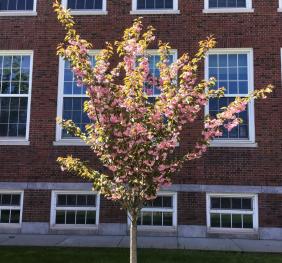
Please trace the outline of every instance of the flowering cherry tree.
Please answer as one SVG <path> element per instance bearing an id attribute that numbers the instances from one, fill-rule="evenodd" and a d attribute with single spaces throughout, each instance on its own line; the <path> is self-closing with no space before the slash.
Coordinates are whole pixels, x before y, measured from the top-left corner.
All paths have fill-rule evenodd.
<path id="1" fill-rule="evenodd" d="M 263 98 L 273 90 L 271 86 L 261 90 L 257 90 L 245 98 L 238 98 L 214 118 L 205 117 L 202 133 L 194 149 L 179 157 L 172 155 L 180 140 L 181 131 L 193 123 L 199 116 L 210 98 L 220 97 L 224 95 L 224 89 L 212 89 L 215 83 L 215 79 L 197 81 L 197 70 L 207 51 L 215 46 L 215 40 L 211 37 L 199 43 L 198 53 L 192 59 L 185 53 L 173 63 L 169 65 L 168 57 L 170 53 L 170 46 L 166 43 L 158 42 L 160 61 L 157 65 L 160 71 L 160 76 L 157 80 L 150 75 L 147 48 L 155 40 L 154 29 L 150 26 L 144 31 L 141 19 L 136 19 L 131 27 L 125 30 L 121 41 L 116 41 L 114 45 L 107 43 L 105 48 L 96 57 L 96 65 L 91 65 L 88 51 L 92 48 L 91 44 L 85 40 L 81 39 L 74 28 L 74 22 L 70 14 L 56 0 L 53 5 L 59 20 L 66 30 L 65 42 L 58 46 L 58 55 L 69 61 L 79 86 L 86 88 L 89 99 L 84 106 L 84 110 L 88 115 L 90 122 L 86 127 L 86 131 L 82 132 L 71 120 L 60 120 L 61 125 L 70 133 L 81 138 L 90 147 L 106 169 L 104 173 L 95 170 L 78 159 L 71 156 L 57 158 L 62 169 L 76 174 L 93 182 L 93 188 L 107 198 L 119 202 L 124 210 L 128 212 L 131 220 L 130 235 L 130 263 L 137 263 L 136 243 L 137 239 L 137 221 L 139 213 L 146 201 L 155 199 L 159 189 L 170 185 L 172 175 L 181 168 L 184 162 L 198 158 L 206 151 L 212 139 L 222 135 L 222 126 L 230 130 L 242 122 L 237 114 L 245 110 L 248 103 L 251 99 Z M 152 86 L 157 86 L 161 93 L 153 104 L 148 99 Z M 121 61 L 116 65 L 112 65 L 111 58 L 118 55 Z"/>

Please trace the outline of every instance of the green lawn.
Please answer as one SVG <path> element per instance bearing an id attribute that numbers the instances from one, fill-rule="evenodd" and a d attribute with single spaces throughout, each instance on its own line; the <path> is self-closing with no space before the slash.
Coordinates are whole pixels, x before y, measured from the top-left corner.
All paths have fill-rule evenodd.
<path id="1" fill-rule="evenodd" d="M 0 247 L 0 262 L 11 263 L 128 263 L 128 249 L 80 248 L 29 248 L 19 247 L 21 248 Z M 160 250 L 144 249 L 139 251 L 139 263 L 219 263 L 282 263 L 282 254 L 262 254 L 242 253 L 220 252 L 185 251 L 183 250 Z"/>

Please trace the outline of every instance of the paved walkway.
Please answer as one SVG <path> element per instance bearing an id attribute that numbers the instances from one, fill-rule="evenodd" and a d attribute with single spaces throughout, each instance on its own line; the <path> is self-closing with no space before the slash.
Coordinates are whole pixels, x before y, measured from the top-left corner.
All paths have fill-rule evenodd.
<path id="1" fill-rule="evenodd" d="M 139 237 L 138 242 L 138 246 L 141 248 L 153 248 L 176 249 L 206 250 L 229 251 L 252 252 L 263 252 L 282 253 L 282 241 L 268 240 L 257 240 L 235 239 L 196 238 L 158 237 Z M 28 235 L 20 234 L 16 235 L 12 234 L 0 234 L 0 246 L 44 246 L 67 247 L 129 247 L 129 240 L 128 236 L 88 236 L 66 235 Z"/>

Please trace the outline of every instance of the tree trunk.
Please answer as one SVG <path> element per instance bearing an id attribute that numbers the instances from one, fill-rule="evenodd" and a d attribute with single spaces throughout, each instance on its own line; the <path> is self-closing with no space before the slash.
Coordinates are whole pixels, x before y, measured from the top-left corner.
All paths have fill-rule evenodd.
<path id="1" fill-rule="evenodd" d="M 130 263 L 137 263 L 137 220 L 136 218 L 132 218 L 131 224 L 130 227 Z"/>

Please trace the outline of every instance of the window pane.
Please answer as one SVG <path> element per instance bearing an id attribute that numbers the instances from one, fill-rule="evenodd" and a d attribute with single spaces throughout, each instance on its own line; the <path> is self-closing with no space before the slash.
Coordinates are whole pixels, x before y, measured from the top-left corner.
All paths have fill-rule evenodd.
<path id="1" fill-rule="evenodd" d="M 150 212 L 143 212 L 142 215 L 143 221 L 143 225 L 152 225 L 152 213 Z"/>
<path id="2" fill-rule="evenodd" d="M 57 206 L 66 206 L 67 202 L 66 203 L 67 197 L 66 195 L 58 195 L 57 198 Z"/>
<path id="3" fill-rule="evenodd" d="M 87 205 L 90 206 L 95 207 L 96 205 L 96 195 L 87 195 Z"/>
<path id="4" fill-rule="evenodd" d="M 86 206 L 87 204 L 87 200 L 86 202 L 87 196 L 85 195 L 77 195 L 77 206 Z"/>
<path id="5" fill-rule="evenodd" d="M 172 208 L 173 206 L 173 197 L 169 196 L 163 196 L 163 207 L 166 208 Z"/>
<path id="6" fill-rule="evenodd" d="M 212 213 L 210 217 L 211 227 L 220 227 L 220 214 L 214 214 Z"/>
<path id="7" fill-rule="evenodd" d="M 56 224 L 65 224 L 65 211 L 56 211 Z"/>
<path id="8" fill-rule="evenodd" d="M 242 209 L 242 207 L 241 200 L 243 199 L 239 198 L 232 198 L 232 209 Z"/>
<path id="9" fill-rule="evenodd" d="M 87 219 L 86 224 L 90 224 L 95 225 L 96 223 L 96 211 L 87 211 Z"/>
<path id="10" fill-rule="evenodd" d="M 66 211 L 66 224 L 75 224 L 75 216 L 76 212 L 74 211 Z"/>
<path id="11" fill-rule="evenodd" d="M 11 204 L 12 199 L 12 195 L 10 194 L 3 194 L 2 197 L 1 205 L 6 206 L 10 206 Z"/>
<path id="12" fill-rule="evenodd" d="M 253 216 L 251 215 L 243 215 L 243 228 L 253 228 Z"/>
<path id="13" fill-rule="evenodd" d="M 166 226 L 172 226 L 173 224 L 173 213 L 165 212 L 163 214 L 163 225 Z"/>
<path id="14" fill-rule="evenodd" d="M 1 216 L 0 223 L 9 223 L 10 214 L 10 210 L 1 210 Z"/>
<path id="15" fill-rule="evenodd" d="M 86 211 L 77 211 L 76 220 L 76 224 L 85 224 L 86 222 Z"/>
<path id="16" fill-rule="evenodd" d="M 220 209 L 220 198 L 216 198 L 214 197 L 212 198 L 211 199 L 211 208 L 214 209 Z"/>
<path id="17" fill-rule="evenodd" d="M 240 214 L 232 214 L 232 228 L 242 228 L 242 215 Z"/>
<path id="18" fill-rule="evenodd" d="M 242 208 L 247 210 L 251 210 L 253 209 L 252 204 L 252 198 L 243 198 L 242 201 Z"/>
<path id="19" fill-rule="evenodd" d="M 12 198 L 11 204 L 15 206 L 18 205 L 19 206 L 20 205 L 21 195 L 19 194 L 14 194 L 13 193 Z"/>
<path id="20" fill-rule="evenodd" d="M 67 195 L 67 206 L 76 206 L 76 195 Z"/>
<path id="21" fill-rule="evenodd" d="M 231 215 L 229 214 L 221 214 L 221 227 L 226 228 L 230 228 L 231 226 Z"/>
<path id="22" fill-rule="evenodd" d="M 152 206 L 155 207 L 162 207 L 162 197 L 160 196 L 158 197 L 154 200 L 153 200 L 152 204 L 153 202 Z"/>
<path id="23" fill-rule="evenodd" d="M 20 223 L 20 210 L 11 210 L 11 216 L 10 223 Z"/>
<path id="24" fill-rule="evenodd" d="M 231 209 L 231 198 L 221 198 L 221 209 Z"/>
<path id="25" fill-rule="evenodd" d="M 153 225 L 160 226 L 162 225 L 162 213 L 160 212 L 153 212 Z"/>

